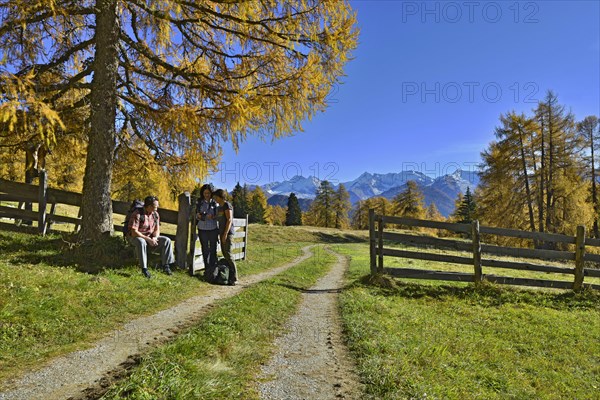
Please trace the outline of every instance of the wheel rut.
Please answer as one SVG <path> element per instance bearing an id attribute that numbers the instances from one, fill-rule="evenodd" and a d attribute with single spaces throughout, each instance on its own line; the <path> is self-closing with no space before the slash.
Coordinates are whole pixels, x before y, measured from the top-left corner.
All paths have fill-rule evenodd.
<path id="1" fill-rule="evenodd" d="M 291 318 L 286 327 L 286 333 L 275 340 L 276 351 L 270 361 L 262 367 L 258 389 L 262 400 L 296 400 L 359 399 L 362 387 L 343 339 L 341 319 L 339 313 L 338 297 L 344 282 L 344 274 L 348 266 L 347 258 L 332 251 L 337 260 L 329 273 L 318 281 L 313 287 L 303 293 L 303 299 L 298 312 Z"/>
<path id="2" fill-rule="evenodd" d="M 87 349 L 70 353 L 56 358 L 43 367 L 18 378 L 1 384 L 8 389 L 0 394 L 0 400 L 96 399 L 101 396 L 114 382 L 127 376 L 129 370 L 138 363 L 142 355 L 179 334 L 181 330 L 193 325 L 209 312 L 215 301 L 231 297 L 241 292 L 244 288 L 270 278 L 304 261 L 312 256 L 312 245 L 301 248 L 302 254 L 294 260 L 282 266 L 258 274 L 242 277 L 243 284 L 236 286 L 215 286 L 210 293 L 188 299 L 177 305 L 149 316 L 138 318 L 113 331 Z"/>

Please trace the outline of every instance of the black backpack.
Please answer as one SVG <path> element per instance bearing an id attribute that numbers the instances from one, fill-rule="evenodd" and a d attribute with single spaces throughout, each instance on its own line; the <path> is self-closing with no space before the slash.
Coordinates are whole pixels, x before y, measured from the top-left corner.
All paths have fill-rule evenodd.
<path id="1" fill-rule="evenodd" d="M 211 283 L 221 285 L 227 285 L 229 281 L 229 266 L 227 260 L 223 259 L 219 259 L 216 265 L 212 271 L 210 271 L 209 277 L 208 277 Z"/>
<path id="2" fill-rule="evenodd" d="M 132 203 L 126 215 L 123 228 L 123 233 L 124 237 L 129 236 L 129 223 L 132 215 L 135 211 L 139 211 L 140 217 L 140 223 L 143 223 L 145 218 L 144 205 L 143 201 L 139 200 L 140 199 L 135 199 Z"/>

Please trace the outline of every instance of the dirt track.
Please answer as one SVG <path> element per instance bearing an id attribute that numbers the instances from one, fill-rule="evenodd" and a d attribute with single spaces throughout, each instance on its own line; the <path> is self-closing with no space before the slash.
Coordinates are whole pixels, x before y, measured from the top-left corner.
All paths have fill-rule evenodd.
<path id="1" fill-rule="evenodd" d="M 314 286 L 303 294 L 303 300 L 299 310 L 287 324 L 287 333 L 275 340 L 276 353 L 268 363 L 262 368 L 261 381 L 258 388 L 262 399 L 291 400 L 360 399 L 361 387 L 352 362 L 343 341 L 341 324 L 338 305 L 338 294 L 343 286 L 344 273 L 347 268 L 347 259 L 335 252 L 337 261 L 330 272 Z"/>
<path id="2" fill-rule="evenodd" d="M 191 298 L 171 308 L 152 315 L 134 320 L 109 334 L 89 349 L 75 352 L 56 358 L 44 367 L 5 384 L 9 391 L 0 393 L 0 400 L 30 400 L 75 399 L 98 398 L 116 380 L 124 376 L 129 368 L 137 363 L 141 355 L 174 336 L 183 328 L 191 325 L 208 312 L 215 301 L 234 296 L 248 286 L 272 277 L 292 267 L 309 258 L 312 254 L 309 246 L 302 249 L 302 255 L 293 261 L 282 266 L 262 273 L 241 278 L 243 284 L 233 287 L 214 287 L 209 294 Z"/>

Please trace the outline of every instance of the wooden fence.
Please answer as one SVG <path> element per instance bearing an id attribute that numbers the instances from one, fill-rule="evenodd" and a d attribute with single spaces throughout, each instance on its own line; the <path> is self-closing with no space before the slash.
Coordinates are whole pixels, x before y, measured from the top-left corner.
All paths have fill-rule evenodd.
<path id="1" fill-rule="evenodd" d="M 58 204 L 80 207 L 82 195 L 79 193 L 60 190 L 47 187 L 47 173 L 43 170 L 40 174 L 38 186 L 0 179 L 0 201 L 13 202 L 19 202 L 19 207 L 12 207 L 0 205 L 0 217 L 31 221 L 37 221 L 38 232 L 43 235 L 52 229 L 53 223 L 67 223 L 74 224 L 76 232 L 79 228 L 81 221 L 81 211 L 77 217 L 56 214 Z M 187 268 L 191 275 L 204 264 L 196 247 L 197 243 L 195 212 L 190 193 L 186 192 L 178 196 L 178 211 L 165 209 L 159 209 L 161 222 L 176 225 L 176 235 L 161 233 L 175 241 L 175 257 L 180 268 Z M 246 259 L 248 231 L 248 218 L 244 219 L 234 219 L 234 225 L 239 232 L 235 232 L 233 249 L 242 250 L 234 253 L 234 259 Z M 130 202 L 112 200 L 113 214 L 122 215 L 124 219 L 131 205 Z M 26 203 L 38 203 L 38 211 L 20 209 Z M 114 230 L 122 232 L 123 224 L 114 224 Z M 240 243 L 236 238 L 243 238 Z"/>
<path id="2" fill-rule="evenodd" d="M 372 274 L 381 273 L 404 278 L 472 282 L 487 281 L 502 284 L 581 290 L 585 286 L 600 290 L 600 285 L 584 284 L 584 277 L 600 277 L 600 269 L 585 268 L 585 261 L 600 263 L 600 255 L 586 253 L 586 246 L 600 247 L 600 239 L 586 238 L 585 226 L 578 226 L 576 236 L 548 233 L 535 232 L 480 226 L 478 221 L 468 224 L 442 222 L 378 215 L 372 208 L 369 212 L 370 266 Z M 473 273 L 436 271 L 406 268 L 385 268 L 384 263 L 384 256 L 452 263 L 473 266 Z M 574 245 L 574 251 L 565 251 L 498 246 L 482 243 L 481 234 Z M 574 275 L 574 280 L 568 281 L 505 277 L 483 273 L 483 267 L 523 270 Z M 404 226 L 430 228 L 469 235 L 470 241 L 449 239 L 395 232 L 384 232 L 385 224 L 395 224 Z M 442 254 L 422 251 L 412 251 L 384 247 L 386 243 L 395 243 L 418 247 L 424 247 L 469 252 L 471 256 Z M 556 266 L 486 258 L 487 255 L 515 257 L 547 261 L 574 261 L 574 267 Z"/>

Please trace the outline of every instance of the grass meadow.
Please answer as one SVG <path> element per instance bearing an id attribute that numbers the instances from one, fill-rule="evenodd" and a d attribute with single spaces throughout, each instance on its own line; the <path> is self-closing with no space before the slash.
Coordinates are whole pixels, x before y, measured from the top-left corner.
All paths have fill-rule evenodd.
<path id="1" fill-rule="evenodd" d="M 369 253 L 365 245 L 339 245 L 339 250 L 351 258 L 347 289 L 341 295 L 341 309 L 348 343 L 366 387 L 367 397 L 373 399 L 591 399 L 600 396 L 600 293 L 590 290 L 579 293 L 554 289 L 544 290 L 485 284 L 478 285 L 432 281 L 395 279 L 383 276 L 372 278 L 368 275 Z M 441 263 L 385 258 L 386 266 L 406 266 L 436 270 L 459 270 L 464 267 Z M 504 275 L 530 277 L 532 272 L 505 270 Z"/>
<path id="2" fill-rule="evenodd" d="M 248 260 L 239 262 L 241 277 L 278 266 L 295 258 L 305 244 L 319 244 L 315 256 L 276 277 L 253 286 L 234 297 L 217 303 L 205 318 L 168 343 L 147 354 L 126 379 L 112 386 L 104 398 L 152 399 L 157 398 L 257 398 L 255 386 L 260 364 L 270 357 L 273 341 L 297 307 L 301 293 L 326 272 L 334 259 L 321 249 L 325 245 L 351 259 L 345 288 L 340 295 L 340 310 L 348 345 L 365 388 L 365 399 L 593 399 L 600 395 L 600 292 L 587 289 L 580 293 L 564 290 L 403 279 L 369 275 L 368 233 L 306 227 L 275 227 L 250 225 Z M 51 357 L 84 347 L 132 318 L 152 313 L 209 290 L 207 284 L 179 270 L 172 278 L 155 271 L 151 280 L 143 279 L 130 252 L 119 236 L 99 247 L 77 248 L 66 233 L 56 233 L 45 237 L 0 229 L 0 381 L 47 362 Z M 470 266 L 386 257 L 385 266 L 448 271 L 473 272 Z M 484 274 L 555 280 L 572 280 L 572 275 L 484 268 Z M 457 253 L 428 249 L 419 249 L 447 254 Z M 586 278 L 586 283 L 600 283 L 597 279 Z"/>
<path id="3" fill-rule="evenodd" d="M 0 381 L 13 377 L 24 371 L 40 365 L 57 355 L 84 348 L 107 333 L 133 318 L 150 314 L 174 305 L 185 299 L 205 293 L 210 289 L 210 285 L 197 278 L 188 277 L 187 271 L 176 271 L 173 276 L 167 276 L 156 270 L 152 270 L 153 277 L 149 281 L 141 275 L 130 247 L 126 247 L 120 234 L 100 246 L 77 246 L 70 242 L 71 238 L 68 234 L 55 233 L 42 237 L 20 231 L 11 227 L 12 231 L 0 230 Z M 308 230 L 274 228 L 251 224 L 248 260 L 237 262 L 241 278 L 279 266 L 296 258 L 303 246 L 321 241 L 351 240 L 336 232 L 312 232 Z"/>

